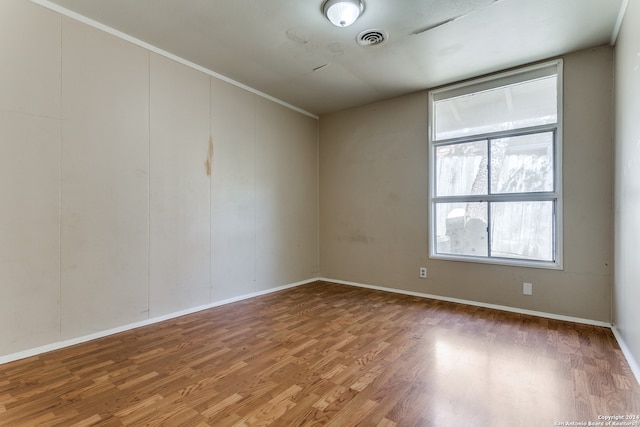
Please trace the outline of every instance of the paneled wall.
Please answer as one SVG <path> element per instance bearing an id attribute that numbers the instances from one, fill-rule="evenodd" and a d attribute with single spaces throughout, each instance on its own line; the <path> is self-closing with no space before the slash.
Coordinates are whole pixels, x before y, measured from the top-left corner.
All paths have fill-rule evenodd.
<path id="1" fill-rule="evenodd" d="M 615 250 L 614 323 L 635 358 L 635 375 L 640 380 L 640 188 L 640 5 L 640 0 L 630 0 L 616 46 L 615 64 L 616 74 L 615 132 L 616 136 L 615 153 Z"/>
<path id="2" fill-rule="evenodd" d="M 256 251 L 256 217 L 258 213 L 255 208 L 256 192 L 256 131 L 255 126 L 256 108 L 255 97 L 246 91 L 219 80 L 211 79 L 211 114 L 212 132 L 211 145 L 213 156 L 211 175 L 212 190 L 211 205 L 212 226 L 220 238 L 212 240 L 211 252 L 212 262 L 212 280 L 219 284 L 218 290 L 223 298 L 231 297 L 237 292 L 248 292 L 255 286 L 256 274 L 256 263 L 247 263 L 247 255 Z"/>
<path id="3" fill-rule="evenodd" d="M 140 48 L 67 18 L 62 18 L 62 60 L 61 205 L 61 324 L 62 338 L 67 339 L 145 319 L 148 315 L 149 205 L 149 53 Z"/>
<path id="4" fill-rule="evenodd" d="M 182 64 L 24 0 L 0 1 L 0 55 L 5 65 L 0 70 L 0 357 L 90 335 L 317 277 L 318 169 L 316 120 Z"/>
<path id="5" fill-rule="evenodd" d="M 211 231 L 210 201 L 211 183 L 209 170 L 205 164 L 208 157 L 210 138 L 210 77 L 202 73 L 155 54 L 151 54 L 150 63 L 151 112 L 150 159 L 150 263 L 150 300 L 151 318 L 198 305 L 210 299 L 210 253 Z"/>
<path id="6" fill-rule="evenodd" d="M 0 355 L 54 341 L 60 337 L 60 242 L 59 235 L 60 219 L 59 204 L 60 182 L 60 62 L 61 58 L 60 39 L 61 24 L 59 16 L 24 1 L 4 1 L 0 2 L 0 101 Z"/>
<path id="7" fill-rule="evenodd" d="M 242 89 L 212 78 L 212 172 L 212 236 L 221 236 L 212 240 L 212 275 L 218 298 L 228 298 L 249 292 L 266 290 L 284 283 L 296 283 L 318 275 L 318 193 L 317 120 L 301 119 L 300 114 L 262 98 L 248 94 Z M 255 253 L 255 263 L 249 262 L 247 256 Z"/>

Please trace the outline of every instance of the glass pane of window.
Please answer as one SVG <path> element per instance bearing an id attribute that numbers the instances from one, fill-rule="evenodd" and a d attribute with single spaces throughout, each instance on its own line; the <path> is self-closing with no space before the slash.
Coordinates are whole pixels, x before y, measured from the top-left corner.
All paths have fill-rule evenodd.
<path id="1" fill-rule="evenodd" d="M 557 75 L 551 76 L 441 100 L 434 103 L 435 113 L 435 140 L 439 140 L 535 126 L 557 122 Z"/>
<path id="2" fill-rule="evenodd" d="M 436 173 L 436 196 L 477 195 L 488 194 L 488 179 L 487 160 L 488 156 L 486 140 L 437 147 L 435 155 Z"/>
<path id="3" fill-rule="evenodd" d="M 553 202 L 549 201 L 541 202 L 499 202 L 491 203 L 491 218 L 492 222 L 491 233 L 491 256 L 546 261 L 554 261 L 553 249 L 554 245 L 553 236 Z"/>
<path id="4" fill-rule="evenodd" d="M 450 254 L 476 256 L 488 256 L 487 203 L 437 203 L 435 211 L 436 219 L 437 246 L 436 252 L 440 254 Z"/>
<path id="5" fill-rule="evenodd" d="M 553 145 L 553 132 L 542 133 L 491 140 L 491 190 L 492 194 L 509 193 L 540 192 L 550 192 L 554 190 Z"/>

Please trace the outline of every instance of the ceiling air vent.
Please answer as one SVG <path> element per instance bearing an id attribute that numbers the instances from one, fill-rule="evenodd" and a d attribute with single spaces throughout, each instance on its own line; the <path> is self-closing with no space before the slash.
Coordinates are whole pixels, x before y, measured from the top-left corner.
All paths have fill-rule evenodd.
<path id="1" fill-rule="evenodd" d="M 376 29 L 372 29 L 361 32 L 357 37 L 357 41 L 360 46 L 371 46 L 378 45 L 384 42 L 388 37 L 385 31 Z"/>

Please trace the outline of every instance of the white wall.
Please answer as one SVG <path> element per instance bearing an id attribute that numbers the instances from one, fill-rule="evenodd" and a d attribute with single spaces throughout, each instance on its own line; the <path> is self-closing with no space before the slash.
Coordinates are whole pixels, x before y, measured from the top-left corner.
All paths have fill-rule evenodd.
<path id="1" fill-rule="evenodd" d="M 636 367 L 640 360 L 640 175 L 640 0 L 630 0 L 615 48 L 615 118 L 615 228 L 614 321 L 615 325 L 636 361 Z M 640 377 L 640 371 L 635 374 Z"/>
<path id="2" fill-rule="evenodd" d="M 0 1 L 0 56 L 6 66 L 0 67 L 0 346 L 0 358 L 39 347 L 92 334 L 314 278 L 318 271 L 317 234 L 318 195 L 317 120 L 155 53 L 24 0 Z"/>
<path id="3" fill-rule="evenodd" d="M 564 190 L 564 269 L 560 271 L 428 259 L 428 166 L 427 91 L 326 115 L 320 118 L 320 245 L 321 275 L 325 277 L 422 293 L 606 322 L 611 322 L 612 126 L 612 49 L 607 46 L 564 56 L 563 186 Z M 522 282 L 533 282 L 533 296 L 522 295 Z M 419 266 L 428 267 L 428 279 L 418 279 Z"/>

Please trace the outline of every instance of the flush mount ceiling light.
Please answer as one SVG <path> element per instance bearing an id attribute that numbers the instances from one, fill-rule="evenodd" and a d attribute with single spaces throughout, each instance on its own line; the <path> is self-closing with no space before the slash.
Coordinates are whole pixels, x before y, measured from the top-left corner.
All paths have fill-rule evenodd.
<path id="1" fill-rule="evenodd" d="M 323 12 L 329 21 L 339 27 L 346 27 L 354 23 L 362 13 L 364 9 L 364 3 L 359 0 L 327 0 L 323 6 Z"/>

